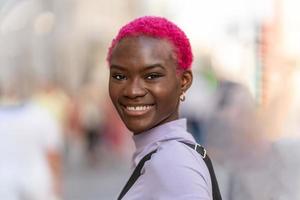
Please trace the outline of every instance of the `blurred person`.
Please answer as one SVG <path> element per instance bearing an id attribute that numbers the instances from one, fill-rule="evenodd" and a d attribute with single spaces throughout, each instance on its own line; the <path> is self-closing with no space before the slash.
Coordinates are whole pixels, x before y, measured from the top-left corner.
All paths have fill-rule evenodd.
<path id="1" fill-rule="evenodd" d="M 87 88 L 85 92 L 82 93 L 79 108 L 79 114 L 80 125 L 83 132 L 86 145 L 86 151 L 88 159 L 89 164 L 96 164 L 98 158 L 97 156 L 99 148 L 100 143 L 103 136 L 104 122 L 104 118 L 99 99 L 92 95 L 94 93 Z"/>
<path id="2" fill-rule="evenodd" d="M 68 113 L 72 104 L 69 96 L 65 89 L 60 86 L 55 80 L 51 80 L 55 78 L 45 77 L 41 76 L 37 82 L 35 89 L 32 96 L 32 100 L 50 114 L 56 122 L 60 128 L 60 134 L 61 134 L 60 138 L 62 145 L 64 153 L 66 153 L 68 143 L 67 143 L 69 128 Z"/>
<path id="3" fill-rule="evenodd" d="M 250 93 L 246 87 L 238 83 L 231 81 L 221 80 L 214 95 L 215 97 L 215 104 L 212 112 L 210 116 L 205 123 L 206 134 L 205 141 L 211 147 L 215 146 L 222 151 L 221 147 L 230 146 L 231 144 L 235 144 L 234 149 L 221 153 L 226 153 L 231 155 L 242 153 L 236 150 L 241 149 L 241 146 L 236 146 L 246 138 L 244 134 L 249 134 L 249 126 L 251 122 L 254 118 L 255 108 L 255 103 Z M 220 138 L 217 140 L 214 138 Z M 222 155 L 221 158 L 225 158 Z"/>
<path id="4" fill-rule="evenodd" d="M 83 157 L 85 152 L 84 151 L 84 141 L 81 124 L 80 113 L 80 106 L 79 97 L 76 96 L 78 95 L 71 95 L 70 99 L 70 103 L 67 110 L 66 115 L 66 129 L 64 141 L 65 145 L 64 160 L 66 165 L 70 168 L 70 166 L 75 166 L 81 163 Z"/>
<path id="5" fill-rule="evenodd" d="M 60 149 L 61 135 L 60 127 L 50 114 L 31 100 L 31 87 L 28 83 L 30 82 L 20 70 L 13 70 L 9 68 L 10 73 L 0 73 L 0 157 L 1 161 L 0 168 L 0 199 L 11 200 L 51 200 L 58 199 L 61 193 L 60 166 Z"/>
<path id="6" fill-rule="evenodd" d="M 109 50 L 107 59 L 110 67 L 109 92 L 112 101 L 123 122 L 133 134 L 133 138 L 136 148 L 133 158 L 134 172 L 117 199 L 165 199 L 201 199 L 210 200 L 221 199 L 216 179 L 211 164 L 207 166 L 207 162 L 210 162 L 203 147 L 197 144 L 192 136 L 186 129 L 186 119 L 179 119 L 178 111 L 180 102 L 185 100 L 185 93 L 191 85 L 193 77 L 191 69 L 192 57 L 191 46 L 184 32 L 173 23 L 164 18 L 148 16 L 136 19 L 122 27 L 113 41 Z"/>
<path id="7" fill-rule="evenodd" d="M 271 146 L 264 136 L 261 130 L 261 125 L 257 119 L 256 112 L 255 103 L 248 89 L 241 84 L 232 81 L 224 80 L 220 80 L 215 96 L 215 107 L 214 111 L 204 124 L 205 128 L 205 137 L 204 141 L 214 158 L 214 162 L 224 200 L 236 200 L 243 199 L 247 200 L 268 199 L 277 199 L 277 194 L 275 188 L 279 189 L 277 184 L 279 180 L 274 181 L 278 171 L 274 165 L 276 160 L 272 152 Z"/>

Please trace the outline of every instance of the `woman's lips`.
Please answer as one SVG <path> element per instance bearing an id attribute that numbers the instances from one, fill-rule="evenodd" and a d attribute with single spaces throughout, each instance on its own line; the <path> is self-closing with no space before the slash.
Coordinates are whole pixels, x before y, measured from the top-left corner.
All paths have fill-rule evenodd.
<path id="1" fill-rule="evenodd" d="M 153 104 L 149 104 L 145 105 L 126 105 L 128 106 L 124 105 L 122 106 L 124 110 L 125 114 L 126 114 L 130 116 L 141 116 L 146 114 L 152 110 L 154 106 Z"/>

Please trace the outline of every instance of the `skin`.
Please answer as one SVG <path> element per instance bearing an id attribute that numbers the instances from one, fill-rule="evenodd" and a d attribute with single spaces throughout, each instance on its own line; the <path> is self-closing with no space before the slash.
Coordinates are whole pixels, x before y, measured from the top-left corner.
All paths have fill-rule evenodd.
<path id="1" fill-rule="evenodd" d="M 178 111 L 180 99 L 180 95 L 188 89 L 192 83 L 192 74 L 191 70 L 181 71 L 178 70 L 175 53 L 171 43 L 163 39 L 141 36 L 138 37 L 128 37 L 121 40 L 115 47 L 112 52 L 110 63 L 110 68 L 109 91 L 110 97 L 116 109 L 127 128 L 135 134 L 141 133 L 159 125 L 178 119 Z"/>

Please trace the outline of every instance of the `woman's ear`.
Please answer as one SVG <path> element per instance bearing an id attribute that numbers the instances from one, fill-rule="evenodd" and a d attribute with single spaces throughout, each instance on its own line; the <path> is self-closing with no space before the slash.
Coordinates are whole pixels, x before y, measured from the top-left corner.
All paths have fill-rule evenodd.
<path id="1" fill-rule="evenodd" d="M 184 92 L 186 92 L 190 87 L 192 83 L 193 79 L 193 75 L 191 70 L 186 70 L 182 72 L 181 73 L 181 90 Z"/>

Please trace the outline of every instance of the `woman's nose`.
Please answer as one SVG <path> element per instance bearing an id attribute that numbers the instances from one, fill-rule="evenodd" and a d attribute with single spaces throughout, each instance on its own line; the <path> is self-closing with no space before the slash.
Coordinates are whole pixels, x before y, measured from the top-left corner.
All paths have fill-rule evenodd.
<path id="1" fill-rule="evenodd" d="M 145 90 L 144 85 L 141 80 L 137 79 L 135 79 L 133 80 L 128 82 L 128 83 L 124 89 L 124 96 L 125 96 L 132 99 L 139 97 L 142 97 L 146 95 L 146 88 Z"/>

